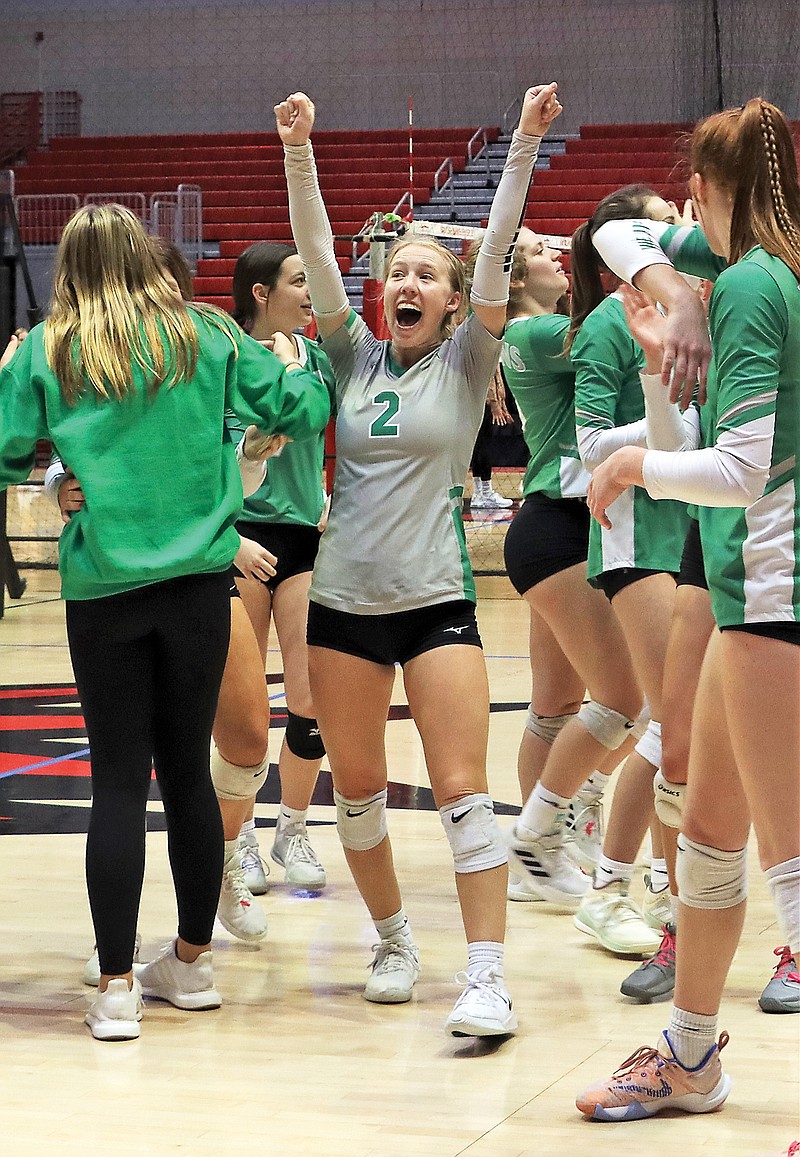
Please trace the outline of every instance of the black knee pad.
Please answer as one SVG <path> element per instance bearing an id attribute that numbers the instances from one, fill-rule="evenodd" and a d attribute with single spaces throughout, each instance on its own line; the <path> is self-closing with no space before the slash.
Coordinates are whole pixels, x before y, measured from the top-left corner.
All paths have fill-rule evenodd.
<path id="1" fill-rule="evenodd" d="M 326 753 L 324 745 L 320 735 L 317 719 L 304 717 L 287 710 L 286 742 L 290 751 L 299 758 L 307 760 L 314 760 L 321 759 Z"/>

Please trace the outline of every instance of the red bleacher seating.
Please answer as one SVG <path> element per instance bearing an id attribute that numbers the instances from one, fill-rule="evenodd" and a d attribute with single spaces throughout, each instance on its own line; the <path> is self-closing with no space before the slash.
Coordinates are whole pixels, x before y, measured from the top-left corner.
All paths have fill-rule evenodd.
<path id="1" fill-rule="evenodd" d="M 227 295 L 234 258 L 253 240 L 291 240 L 281 145 L 275 132 L 149 136 L 56 138 L 47 151 L 34 151 L 16 173 L 17 194 L 73 193 L 77 194 L 134 192 L 149 195 L 175 189 L 179 183 L 196 184 L 203 190 L 205 242 L 220 242 L 221 258 L 201 260 L 195 284 L 198 297 L 229 307 Z M 408 142 L 405 128 L 378 132 L 322 131 L 314 134 L 315 155 L 335 235 L 356 234 L 374 210 L 392 211 L 408 188 Z M 451 156 L 456 172 L 466 166 L 466 148 L 474 128 L 414 129 L 415 202 L 422 205 L 428 200 L 436 171 L 444 159 Z M 337 260 L 345 273 L 350 267 L 352 244 L 337 242 Z M 488 135 L 496 140 L 498 129 Z"/>

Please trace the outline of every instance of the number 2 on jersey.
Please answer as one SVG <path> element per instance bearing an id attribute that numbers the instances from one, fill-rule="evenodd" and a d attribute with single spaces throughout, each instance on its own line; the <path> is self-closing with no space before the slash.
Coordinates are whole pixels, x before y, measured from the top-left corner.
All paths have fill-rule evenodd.
<path id="1" fill-rule="evenodd" d="M 381 405 L 385 407 L 382 413 L 373 420 L 370 427 L 370 437 L 394 437 L 399 436 L 399 424 L 393 421 L 400 409 L 400 397 L 394 390 L 385 390 L 375 395 L 373 399 L 373 405 Z"/>

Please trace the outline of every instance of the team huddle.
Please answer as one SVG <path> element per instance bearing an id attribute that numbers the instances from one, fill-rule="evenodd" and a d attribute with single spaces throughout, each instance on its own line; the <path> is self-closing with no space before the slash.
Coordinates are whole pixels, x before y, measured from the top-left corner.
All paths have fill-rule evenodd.
<path id="1" fill-rule="evenodd" d="M 642 1002 L 675 993 L 663 1037 L 578 1097 L 578 1109 L 597 1120 L 632 1120 L 669 1108 L 705 1113 L 723 1104 L 731 1084 L 720 1064 L 719 1003 L 744 919 L 751 822 L 785 942 L 776 974 L 760 998 L 765 1011 L 800 1011 L 799 652 L 800 190 L 791 133 L 781 111 L 760 98 L 701 122 L 690 140 L 691 204 L 682 212 L 641 184 L 606 196 L 572 240 L 570 285 L 558 255 L 522 223 L 540 141 L 561 111 L 555 83 L 528 89 L 482 239 L 466 260 L 411 229 L 387 254 L 383 304 L 390 340 L 378 340 L 348 303 L 310 144 L 315 106 L 300 92 L 276 106 L 295 246 L 256 243 L 236 261 L 233 317 L 192 301 L 191 277 L 178 254 L 152 240 L 121 205 L 85 206 L 66 225 L 59 249 L 50 315 L 22 341 L 13 338 L 0 369 L 0 488 L 27 479 L 40 438 L 54 445 L 46 486 L 63 513 L 60 565 L 70 651 L 91 748 L 93 797 L 85 869 L 97 947 L 83 978 L 98 989 L 85 1020 L 98 1041 L 138 1038 L 145 996 L 196 1011 L 220 1006 L 210 954 L 214 917 L 241 940 L 263 939 L 267 920 L 254 898 L 268 887 L 253 820 L 255 798 L 268 773 L 269 706 L 263 671 L 273 618 L 281 647 L 289 719 L 279 758 L 281 800 L 271 857 L 292 884 L 319 892 L 327 881 L 305 824 L 323 756 L 331 767 L 338 834 L 353 878 L 379 935 L 363 996 L 384 1005 L 410 1001 L 421 963 L 393 862 L 387 819 L 386 722 L 398 663 L 452 859 L 468 951 L 459 996 L 444 1023 L 453 1036 L 504 1037 L 519 1027 L 503 966 L 507 900 L 548 902 L 572 913 L 577 927 L 615 954 L 644 957 L 621 991 Z M 489 693 L 462 517 L 465 479 L 498 363 L 521 413 L 529 454 L 521 506 L 506 535 L 506 571 L 529 608 L 532 697 L 517 759 L 523 808 L 510 833 L 499 830 L 487 779 Z M 178 912 L 177 937 L 157 960 L 138 963 L 138 913 L 144 872 L 146 800 L 153 766 L 163 799 Z M 642 909 L 628 896 L 634 865 L 649 828 L 654 851 Z M 322 491 L 324 429 L 335 416 L 336 462 L 331 498 Z M 619 767 L 606 832 L 598 822 L 605 787 Z M 318 341 L 298 335 L 314 318 Z"/>

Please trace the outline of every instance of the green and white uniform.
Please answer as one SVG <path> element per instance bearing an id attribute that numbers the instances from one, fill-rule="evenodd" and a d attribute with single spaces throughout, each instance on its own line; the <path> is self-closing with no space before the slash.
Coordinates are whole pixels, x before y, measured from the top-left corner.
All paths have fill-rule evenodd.
<path id="1" fill-rule="evenodd" d="M 43 340 L 44 324 L 35 327 L 0 375 L 0 489 L 25 479 L 33 466 L 36 441 L 48 438 L 79 480 L 86 500 L 61 533 L 59 566 L 65 599 L 82 600 L 109 596 L 186 575 L 227 570 L 239 546 L 234 526 L 242 505 L 242 484 L 223 414 L 227 405 L 249 424 L 299 440 L 318 436 L 329 416 L 329 392 L 317 376 L 299 368 L 287 372 L 275 356 L 231 325 L 230 335 L 205 317 L 200 307 L 188 307 L 199 337 L 198 361 L 194 377 L 171 388 L 149 389 L 140 369 L 135 369 L 133 390 L 120 401 L 102 399 L 87 387 L 70 406 L 46 361 Z"/>
<path id="2" fill-rule="evenodd" d="M 597 450 L 590 465 L 596 465 L 623 443 L 645 445 L 644 415 L 645 409 L 639 373 L 644 364 L 644 354 L 630 335 L 620 297 L 611 294 L 584 321 L 573 342 L 571 358 L 575 373 L 575 414 L 578 442 L 586 462 L 583 435 L 594 437 Z M 688 527 L 688 517 L 684 504 L 679 502 L 656 502 L 643 490 L 631 486 L 607 510 L 613 529 L 607 530 L 594 520 L 591 525 L 588 564 L 588 578 L 621 568 L 633 568 L 677 573 Z M 620 431 L 624 426 L 631 432 Z"/>
<path id="3" fill-rule="evenodd" d="M 715 619 L 720 627 L 800 621 L 800 477 L 797 454 L 800 431 L 800 290 L 797 279 L 784 262 L 756 246 L 731 267 L 713 254 L 699 228 L 666 227 L 641 229 L 654 223 L 636 222 L 635 243 L 643 237 L 637 271 L 656 261 L 673 260 L 677 269 L 708 278 L 717 275 L 708 308 L 713 355 L 702 418 L 703 450 L 674 455 L 650 450 L 644 461 L 644 482 L 655 497 L 676 496 L 697 504 L 704 558 Z M 603 257 L 614 263 L 613 251 Z"/>
<path id="4" fill-rule="evenodd" d="M 317 437 L 291 442 L 284 446 L 280 454 L 269 459 L 266 477 L 256 492 L 245 498 L 241 518 L 245 522 L 279 523 L 316 528 L 321 518 L 324 502 L 322 483 L 322 471 L 324 463 L 324 429 Z M 335 385 L 332 367 L 327 356 L 316 343 L 298 335 L 297 340 L 300 363 L 324 384 L 332 401 L 334 397 Z M 234 413 L 227 411 L 226 424 L 235 442 L 239 441 L 244 434 L 245 427 Z"/>
<path id="5" fill-rule="evenodd" d="M 501 358 L 507 383 L 516 401 L 522 418 L 524 438 L 531 456 L 523 482 L 524 497 L 539 493 L 553 499 L 585 497 L 590 477 L 581 462 L 576 439 L 574 397 L 575 369 L 564 353 L 564 340 L 569 327 L 569 319 L 559 313 L 512 319 L 507 325 Z"/>
<path id="6" fill-rule="evenodd" d="M 442 345 L 404 372 L 392 362 L 389 342 L 378 341 L 353 310 L 344 325 L 323 343 L 336 376 L 337 456 L 331 511 L 313 575 L 309 599 L 335 610 L 366 615 L 401 612 L 459 599 L 475 600 L 475 589 L 467 553 L 461 510 L 463 486 L 492 375 L 498 362 L 501 345 L 472 314 Z"/>

